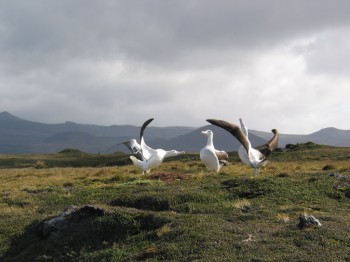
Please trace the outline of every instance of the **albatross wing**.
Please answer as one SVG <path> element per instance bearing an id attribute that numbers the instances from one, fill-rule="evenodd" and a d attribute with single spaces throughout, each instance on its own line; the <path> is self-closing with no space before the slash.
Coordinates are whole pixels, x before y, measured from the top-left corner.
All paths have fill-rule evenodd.
<path id="1" fill-rule="evenodd" d="M 243 133 L 240 127 L 236 125 L 223 120 L 209 119 L 207 119 L 208 122 L 212 124 L 220 127 L 224 129 L 230 133 L 242 144 L 248 154 L 249 150 L 250 143 L 249 141 Z"/>
<path id="2" fill-rule="evenodd" d="M 142 136 L 141 143 L 142 156 L 143 160 L 149 161 L 148 160 L 152 157 L 150 156 L 156 155 L 156 150 L 155 150 L 147 145 L 146 144 L 143 137 Z"/>
<path id="3" fill-rule="evenodd" d="M 224 151 L 215 150 L 215 153 L 217 157 L 220 164 L 227 165 L 230 163 L 228 162 L 229 160 L 228 154 Z"/>
<path id="4" fill-rule="evenodd" d="M 140 155 L 141 153 L 141 147 L 136 140 L 137 139 L 131 139 L 126 141 L 125 141 L 114 145 L 107 149 L 107 151 L 109 151 L 113 148 L 123 144 L 124 145 L 129 149 L 132 154 L 135 154 Z"/>
<path id="5" fill-rule="evenodd" d="M 149 160 L 152 155 L 156 154 L 155 150 L 146 145 L 145 140 L 144 142 L 143 134 L 145 129 L 149 124 L 151 122 L 155 119 L 153 118 L 146 120 L 143 124 L 140 131 L 141 150 L 142 154 L 142 159 L 147 161 L 148 160 Z"/>
<path id="6" fill-rule="evenodd" d="M 150 123 L 155 119 L 153 118 L 149 118 L 151 119 L 146 120 L 143 124 L 140 130 L 140 141 L 142 140 L 144 131 L 145 129 L 149 124 Z"/>
<path id="7" fill-rule="evenodd" d="M 278 148 L 279 133 L 277 129 L 273 129 L 271 130 L 274 135 L 270 141 L 263 145 L 256 147 L 256 149 L 260 151 L 265 157 L 268 157 L 272 151 L 276 150 L 277 146 Z"/>
<path id="8" fill-rule="evenodd" d="M 141 152 L 141 148 L 140 144 L 137 143 L 136 139 L 130 139 L 130 140 L 122 142 L 123 143 L 121 143 L 117 145 L 124 144 L 132 153 L 136 154 Z"/>

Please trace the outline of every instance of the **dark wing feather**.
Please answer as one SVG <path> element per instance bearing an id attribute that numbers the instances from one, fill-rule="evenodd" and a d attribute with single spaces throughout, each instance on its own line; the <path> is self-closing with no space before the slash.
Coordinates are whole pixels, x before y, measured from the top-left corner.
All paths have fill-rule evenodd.
<path id="1" fill-rule="evenodd" d="M 265 157 L 268 157 L 272 151 L 276 150 L 277 146 L 278 148 L 279 133 L 277 129 L 273 129 L 271 130 L 274 135 L 270 141 L 263 145 L 256 147 L 256 149 L 260 151 Z"/>
<path id="2" fill-rule="evenodd" d="M 220 127 L 224 129 L 230 133 L 242 144 L 248 154 L 249 151 L 249 142 L 241 130 L 241 128 L 240 127 L 236 125 L 223 120 L 209 119 L 207 119 L 208 122 L 212 124 Z"/>
<path id="3" fill-rule="evenodd" d="M 141 148 L 140 146 L 135 139 L 131 139 L 131 140 L 123 142 L 122 144 L 123 144 L 128 147 L 131 152 L 135 154 L 139 154 L 141 152 Z"/>
<path id="4" fill-rule="evenodd" d="M 219 163 L 224 163 L 222 164 L 227 165 L 229 164 L 228 160 L 229 160 L 228 154 L 224 151 L 220 151 L 216 150 L 215 153 L 218 159 Z"/>
<path id="5" fill-rule="evenodd" d="M 154 118 L 152 118 L 147 120 L 143 123 L 143 124 L 140 131 L 140 142 L 141 140 L 142 139 L 145 128 L 149 125 L 148 124 L 154 120 Z"/>

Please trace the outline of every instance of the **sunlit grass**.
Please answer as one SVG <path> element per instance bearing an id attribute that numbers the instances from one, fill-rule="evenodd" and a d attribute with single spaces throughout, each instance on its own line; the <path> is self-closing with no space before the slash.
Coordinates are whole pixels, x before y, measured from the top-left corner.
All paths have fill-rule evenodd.
<path id="1" fill-rule="evenodd" d="M 0 258 L 11 261 L 59 260 L 94 261 L 146 260 L 153 261 L 229 261 L 233 259 L 244 261 L 323 261 L 348 261 L 350 251 L 349 211 L 350 201 L 350 182 L 344 178 L 338 178 L 332 174 L 350 175 L 350 150 L 311 146 L 296 151 L 275 153 L 266 167 L 262 168 L 259 176 L 255 176 L 252 169 L 237 160 L 237 156 L 232 157 L 231 164 L 222 168 L 218 174 L 208 171 L 201 162 L 190 157 L 164 163 L 149 174 L 142 175 L 140 170 L 131 165 L 90 167 L 53 167 L 54 158 L 42 156 L 34 161 L 44 161 L 49 164 L 43 168 L 28 167 L 22 168 L 2 168 L 0 174 Z M 88 204 L 96 205 L 107 210 L 107 216 L 85 222 L 87 226 L 54 239 L 42 239 L 34 232 L 37 224 L 61 213 L 66 206 L 73 205 L 80 206 Z M 297 228 L 300 213 L 312 214 L 321 221 L 322 227 L 303 230 Z M 178 178 L 164 180 L 173 174 Z"/>
<path id="2" fill-rule="evenodd" d="M 251 208 L 251 204 L 249 200 L 245 199 L 239 199 L 241 200 L 237 200 L 233 205 L 233 207 L 238 209 L 242 211 L 247 211 Z"/>

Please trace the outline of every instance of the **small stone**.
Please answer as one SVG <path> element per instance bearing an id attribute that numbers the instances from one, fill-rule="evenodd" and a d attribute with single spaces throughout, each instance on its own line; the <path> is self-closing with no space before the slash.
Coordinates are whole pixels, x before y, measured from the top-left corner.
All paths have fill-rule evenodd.
<path id="1" fill-rule="evenodd" d="M 305 229 L 303 228 L 315 226 L 320 227 L 321 225 L 320 221 L 314 217 L 315 216 L 305 214 L 301 214 L 299 217 L 299 221 L 298 227 L 301 229 Z"/>
<path id="2" fill-rule="evenodd" d="M 340 173 L 333 173 L 329 175 L 332 176 L 333 176 L 337 178 L 338 179 L 350 179 L 350 177 L 346 175 L 344 175 Z"/>

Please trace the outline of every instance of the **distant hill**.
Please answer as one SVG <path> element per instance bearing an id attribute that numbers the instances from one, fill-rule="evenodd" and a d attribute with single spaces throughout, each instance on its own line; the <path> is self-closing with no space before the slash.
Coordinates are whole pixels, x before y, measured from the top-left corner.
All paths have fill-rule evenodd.
<path id="1" fill-rule="evenodd" d="M 287 144 L 293 144 L 300 143 L 311 142 L 323 145 L 327 145 L 341 147 L 350 147 L 350 130 L 343 130 L 332 127 L 327 127 L 316 132 L 309 134 L 305 135 L 283 134 L 280 135 L 279 144 L 280 146 L 284 146 Z M 271 133 L 267 132 L 263 132 L 254 130 L 250 130 L 250 133 L 254 134 L 261 137 L 268 140 L 270 136 L 271 138 Z"/>
<path id="2" fill-rule="evenodd" d="M 326 145 L 330 145 L 342 147 L 349 147 L 350 145 L 350 130 L 341 130 L 336 128 L 330 127 L 319 130 L 307 136 L 308 137 L 310 142 L 311 141 L 315 143 Z"/>
<path id="3" fill-rule="evenodd" d="M 47 124 L 30 121 L 19 118 L 7 112 L 2 112 L 0 115 L 0 153 L 54 153 L 67 148 L 75 148 L 85 152 L 98 153 L 110 153 L 116 151 L 128 152 L 125 146 L 114 147 L 110 152 L 106 150 L 116 144 L 131 138 L 139 139 L 140 126 L 124 125 L 118 125 L 104 126 L 89 124 L 82 124 L 71 122 L 67 122 L 59 124 Z M 178 126 L 166 127 L 161 127 L 149 126 L 146 130 L 144 135 L 148 145 L 154 148 L 158 148 L 184 150 L 188 152 L 198 152 L 206 143 L 206 138 L 200 131 L 210 129 L 214 131 L 214 144 L 217 149 L 229 151 L 236 151 L 240 146 L 236 139 L 230 134 L 224 130 L 212 125 L 207 125 L 199 128 Z M 340 147 L 341 146 L 346 147 L 350 146 L 350 130 L 342 130 L 329 127 L 307 135 L 281 134 L 279 146 L 283 147 L 287 144 L 292 144 L 309 142 Z M 257 146 L 263 144 L 272 137 L 273 133 L 254 130 L 249 130 L 249 136 L 253 146 Z"/>
<path id="4" fill-rule="evenodd" d="M 95 136 L 85 132 L 77 131 L 69 131 L 65 132 L 61 132 L 54 135 L 48 138 L 43 140 L 44 143 L 50 151 L 57 152 L 67 148 L 76 148 L 84 152 L 99 152 L 104 151 L 106 152 L 109 147 L 114 144 L 116 139 L 112 137 L 102 136 Z"/>
<path id="5" fill-rule="evenodd" d="M 2 112 L 0 115 L 0 153 L 45 153 L 56 152 L 68 147 L 73 147 L 86 152 L 99 153 L 106 153 L 108 148 L 118 143 L 131 138 L 139 138 L 140 126 L 124 125 L 117 125 L 107 126 L 80 124 L 72 122 L 67 122 L 60 124 L 47 124 L 29 121 L 17 117 L 7 112 Z M 195 129 L 191 127 L 159 127 L 149 126 L 145 135 L 146 140 L 152 140 L 160 138 L 165 139 L 170 139 L 189 132 Z M 125 147 L 121 146 L 113 149 L 127 152 Z"/>

